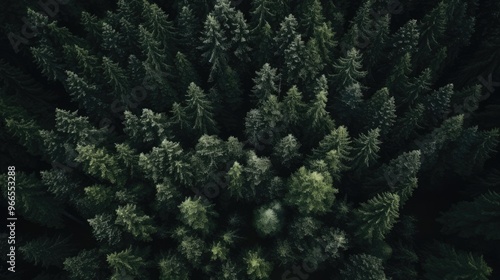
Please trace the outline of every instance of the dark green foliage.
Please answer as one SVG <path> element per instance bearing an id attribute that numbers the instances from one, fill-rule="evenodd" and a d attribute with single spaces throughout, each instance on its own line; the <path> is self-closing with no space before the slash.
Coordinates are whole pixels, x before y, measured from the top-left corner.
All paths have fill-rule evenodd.
<path id="1" fill-rule="evenodd" d="M 293 174 L 290 180 L 290 190 L 286 198 L 287 202 L 297 208 L 302 213 L 307 214 L 328 212 L 335 198 L 335 194 L 339 191 L 332 186 L 332 181 L 329 174 L 324 174 L 314 171 L 308 171 L 305 167 L 301 167 L 297 172 Z"/>
<path id="2" fill-rule="evenodd" d="M 98 278 L 103 277 L 102 268 L 102 262 L 99 258 L 99 252 L 96 250 L 83 250 L 76 256 L 64 259 L 64 269 L 70 274 L 70 279 L 75 280 L 83 280 L 91 278 Z"/>
<path id="3" fill-rule="evenodd" d="M 269 205 L 263 206 L 257 209 L 254 215 L 254 224 L 258 232 L 263 236 L 272 235 L 276 234 L 281 228 L 283 225 L 283 210 L 281 204 L 278 202 L 274 202 Z"/>
<path id="4" fill-rule="evenodd" d="M 444 213 L 438 220 L 444 225 L 443 232 L 448 234 L 457 233 L 462 237 L 483 237 L 487 239 L 498 239 L 500 238 L 497 233 L 500 226 L 499 218 L 500 212 L 499 208 L 500 200 L 500 195 L 496 192 L 489 192 L 480 196 L 469 202 L 461 202 L 453 206 L 449 211 Z"/>
<path id="5" fill-rule="evenodd" d="M 377 153 L 380 149 L 380 144 L 382 143 L 378 139 L 380 135 L 380 129 L 376 128 L 367 132 L 367 134 L 361 134 L 358 139 L 356 139 L 354 144 L 355 148 L 356 155 L 353 161 L 353 165 L 357 167 L 368 167 L 375 162 L 379 157 Z"/>
<path id="6" fill-rule="evenodd" d="M 65 238 L 60 236 L 56 237 L 48 237 L 44 236 L 30 241 L 26 243 L 19 247 L 19 249 L 22 255 L 23 259 L 32 263 L 41 265 L 43 267 L 54 266 L 58 266 L 62 267 L 65 258 L 72 255 L 76 248 L 75 248 L 73 244 L 70 244 L 69 238 Z"/>
<path id="7" fill-rule="evenodd" d="M 194 229 L 206 234 L 210 232 L 210 231 L 213 226 L 213 218 L 217 216 L 216 212 L 213 209 L 213 205 L 206 205 L 206 203 L 202 202 L 201 198 L 195 199 L 188 198 L 179 205 L 180 215 L 182 222 Z"/>
<path id="8" fill-rule="evenodd" d="M 497 99 L 499 7 L 498 1 L 381 1 L 195 0 L 191 1 L 121 0 L 109 3 L 94 1 L 41 1 L 37 4 L 7 0 L 1 21 L 6 38 L 1 44 L 11 44 L 15 54 L 6 47 L 0 62 L 0 149 L 2 168 L 14 165 L 1 175 L 4 207 L 15 198 L 16 221 L 19 279 L 233 279 L 344 279 L 348 280 L 475 279 L 497 279 L 489 265 L 495 265 L 498 249 L 498 145 L 500 138 Z M 446 240 L 450 245 L 427 246 L 431 240 Z"/>
<path id="9" fill-rule="evenodd" d="M 144 264 L 143 259 L 139 256 L 134 255 L 133 251 L 130 248 L 122 251 L 109 254 L 106 257 L 108 265 L 113 269 L 114 273 L 110 279 L 115 280 L 132 278 L 144 279 L 144 275 L 140 271 Z"/>
<path id="10" fill-rule="evenodd" d="M 148 241 L 152 239 L 150 235 L 156 232 L 156 228 L 152 224 L 152 220 L 149 216 L 145 215 L 139 210 L 137 209 L 136 205 L 128 204 L 127 205 L 118 207 L 116 210 L 116 219 L 115 223 L 118 225 L 123 226 L 124 229 L 138 239 Z"/>
<path id="11" fill-rule="evenodd" d="M 423 266 L 425 272 L 424 277 L 429 280 L 446 279 L 456 279 L 487 280 L 491 274 L 492 270 L 484 261 L 482 256 L 475 256 L 474 254 L 457 251 L 451 246 L 444 244 L 437 244 L 436 254 L 428 257 L 425 261 Z"/>
<path id="12" fill-rule="evenodd" d="M 396 194 L 388 193 L 382 193 L 366 202 L 361 204 L 359 208 L 354 211 L 355 219 L 353 222 L 357 228 L 356 235 L 365 240 L 370 241 L 384 238 L 387 233 L 391 230 L 399 215 L 398 207 L 399 208 L 400 197 Z"/>
<path id="13" fill-rule="evenodd" d="M 358 255 L 353 255 L 349 257 L 349 261 L 345 265 L 345 266 L 341 271 L 341 279 L 350 280 L 387 280 L 383 269 L 382 260 L 373 256 L 365 254 L 360 254 Z"/>
<path id="14" fill-rule="evenodd" d="M 63 226 L 63 219 L 62 217 L 64 210 L 59 202 L 51 195 L 47 191 L 47 190 L 36 176 L 22 173 L 16 173 L 16 190 L 15 195 L 16 205 L 15 209 L 18 210 L 14 213 L 19 213 L 28 220 L 52 228 L 59 228 Z M 8 193 L 7 183 L 2 188 L 2 193 L 5 198 L 13 195 Z M 5 182 L 7 182 L 6 176 L 2 176 Z"/>

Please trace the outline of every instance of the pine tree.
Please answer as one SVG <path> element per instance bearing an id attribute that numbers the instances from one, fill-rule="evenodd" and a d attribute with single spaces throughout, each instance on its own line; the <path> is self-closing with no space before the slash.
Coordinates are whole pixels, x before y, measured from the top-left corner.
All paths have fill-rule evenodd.
<path id="1" fill-rule="evenodd" d="M 331 118 L 326 108 L 328 99 L 328 89 L 326 85 L 326 79 L 323 74 L 316 82 L 320 85 L 318 88 L 315 99 L 313 101 L 306 114 L 314 129 L 321 134 L 326 133 L 331 130 L 334 126 L 334 122 Z"/>
<path id="2" fill-rule="evenodd" d="M 332 77 L 336 90 L 340 92 L 348 86 L 360 82 L 367 73 L 361 70 L 362 67 L 361 62 L 362 57 L 358 50 L 353 48 L 348 51 L 346 57 L 341 57 L 333 64 L 334 72 Z"/>
<path id="3" fill-rule="evenodd" d="M 238 11 L 235 16 L 235 21 L 233 24 L 231 40 L 234 49 L 233 53 L 240 62 L 250 62 L 249 53 L 252 49 L 249 42 L 250 31 L 245 18 L 242 12 Z"/>
<path id="4" fill-rule="evenodd" d="M 89 224 L 92 228 L 94 238 L 99 241 L 104 242 L 110 245 L 114 245 L 119 243 L 122 238 L 122 234 L 123 234 L 121 230 L 118 226 L 114 224 L 114 216 L 110 214 L 98 214 L 93 218 L 88 220 Z"/>
<path id="5" fill-rule="evenodd" d="M 128 205 L 118 207 L 116 210 L 117 217 L 115 222 L 116 224 L 124 227 L 126 231 L 130 233 L 139 240 L 149 241 L 152 240 L 151 235 L 155 233 L 156 229 L 154 225 L 152 225 L 152 220 L 150 216 L 144 215 L 141 210 L 137 209 L 137 205 L 127 204 Z"/>
<path id="6" fill-rule="evenodd" d="M 260 103 L 268 99 L 269 96 L 278 92 L 278 88 L 277 83 L 279 76 L 277 73 L 277 69 L 273 68 L 267 63 L 262 66 L 262 68 L 256 72 L 256 76 L 253 80 L 255 84 L 252 90 L 255 100 Z"/>
<path id="7" fill-rule="evenodd" d="M 253 50 L 256 52 L 256 56 L 253 60 L 256 65 L 262 65 L 271 61 L 273 61 L 273 54 L 276 52 L 275 47 L 276 42 L 275 41 L 275 34 L 270 24 L 266 22 L 263 26 L 252 32 L 255 34 L 253 40 L 255 42 L 256 48 Z"/>
<path id="8" fill-rule="evenodd" d="M 196 199 L 191 199 L 189 196 L 185 201 L 180 204 L 179 207 L 181 215 L 180 217 L 183 222 L 194 229 L 206 234 L 207 234 L 212 230 L 213 226 L 213 218 L 217 216 L 217 213 L 213 209 L 213 205 L 207 204 L 202 201 L 200 197 Z"/>
<path id="9" fill-rule="evenodd" d="M 208 15 L 204 25 L 204 30 L 202 38 L 202 44 L 203 56 L 206 61 L 211 64 L 210 78 L 213 79 L 213 75 L 219 71 L 224 67 L 227 62 L 227 57 L 226 50 L 228 50 L 229 46 L 228 40 L 221 28 L 221 25 L 213 15 Z"/>
<path id="10" fill-rule="evenodd" d="M 78 154 L 76 161 L 83 164 L 83 167 L 86 173 L 95 177 L 106 180 L 114 184 L 121 185 L 125 183 L 123 174 L 124 170 L 120 168 L 117 161 L 115 157 L 110 154 L 107 150 L 102 148 L 98 148 L 93 145 L 77 145 L 76 149 L 75 149 Z"/>
<path id="11" fill-rule="evenodd" d="M 428 119 L 428 123 L 438 123 L 446 118 L 451 106 L 450 102 L 452 97 L 454 93 L 452 84 L 447 84 L 449 85 L 444 86 L 433 92 L 424 99 L 423 103 L 426 108 L 425 115 Z"/>
<path id="12" fill-rule="evenodd" d="M 264 236 L 275 235 L 279 231 L 283 225 L 283 210 L 280 202 L 274 202 L 269 205 L 262 206 L 255 211 L 254 216 L 254 225 L 260 235 Z"/>
<path id="13" fill-rule="evenodd" d="M 140 41 L 143 52 L 143 54 L 146 58 L 143 64 L 146 74 L 146 78 L 158 84 L 162 84 L 166 82 L 165 77 L 162 73 L 166 73 L 170 68 L 166 54 L 166 50 L 161 45 L 160 41 L 157 40 L 151 32 L 141 25 L 139 28 Z"/>
<path id="14" fill-rule="evenodd" d="M 168 19 L 168 15 L 156 4 L 152 3 L 144 2 L 143 9 L 143 16 L 146 21 L 145 27 L 150 31 L 153 37 L 161 43 L 163 49 L 165 49 L 167 54 L 174 49 L 172 43 L 174 35 L 174 30 L 173 23 Z"/>
<path id="15" fill-rule="evenodd" d="M 148 109 L 143 109 L 140 117 L 135 116 L 129 111 L 125 111 L 124 116 L 125 116 L 124 125 L 124 132 L 128 135 L 130 140 L 134 143 L 151 143 L 158 144 L 169 135 L 169 127 L 167 119 L 164 114 L 155 113 Z"/>
<path id="16" fill-rule="evenodd" d="M 290 13 L 281 23 L 279 32 L 275 39 L 277 46 L 278 52 L 283 58 L 284 54 L 284 50 L 295 40 L 298 35 L 297 29 L 298 27 L 298 23 L 295 17 Z"/>
<path id="17" fill-rule="evenodd" d="M 177 52 L 175 59 L 175 66 L 178 72 L 178 79 L 179 77 L 178 88 L 180 92 L 186 91 L 191 83 L 200 84 L 200 78 L 194 66 L 188 59 L 185 54 L 181 53 L 182 52 Z"/>
<path id="18" fill-rule="evenodd" d="M 173 254 L 169 254 L 161 259 L 158 264 L 160 271 L 160 278 L 158 279 L 165 280 L 189 280 L 189 274 L 188 269 L 186 265 L 180 258 Z"/>
<path id="19" fill-rule="evenodd" d="M 358 254 L 349 256 L 349 261 L 341 271 L 341 280 L 387 280 L 383 269 L 382 260 L 373 256 L 365 254 Z"/>
<path id="20" fill-rule="evenodd" d="M 322 159 L 330 151 L 335 150 L 338 154 L 341 160 L 345 162 L 350 159 L 350 154 L 352 149 L 351 144 L 351 139 L 348 132 L 347 128 L 343 126 L 339 126 L 338 128 L 334 129 L 319 142 L 319 146 L 317 148 L 313 149 L 311 159 Z"/>
<path id="21" fill-rule="evenodd" d="M 390 193 L 382 193 L 364 203 L 361 204 L 360 208 L 356 209 L 354 213 L 355 217 L 353 223 L 357 227 L 356 236 L 360 237 L 360 238 L 370 242 L 377 240 L 383 239 L 389 232 L 391 230 L 399 215 L 399 203 L 400 199 L 398 195 Z"/>
<path id="22" fill-rule="evenodd" d="M 252 17 L 252 22 L 251 20 L 253 30 L 257 30 L 261 28 L 273 21 L 273 17 L 276 13 L 271 10 L 272 9 L 272 5 L 273 1 L 267 0 L 255 0 L 257 1 L 252 1 L 251 5 L 252 5 L 251 13 Z"/>
<path id="23" fill-rule="evenodd" d="M 259 249 L 253 250 L 248 251 L 244 259 L 247 266 L 247 273 L 248 277 L 252 280 L 261 279 L 268 279 L 272 271 L 272 263 L 263 258 L 262 254 Z"/>
<path id="24" fill-rule="evenodd" d="M 190 236 L 184 236 L 180 242 L 178 250 L 192 265 L 197 266 L 201 266 L 201 261 L 203 257 L 207 252 L 207 244 L 201 238 Z"/>
<path id="25" fill-rule="evenodd" d="M 289 167 L 298 162 L 301 156 L 299 149 L 300 149 L 301 145 L 299 141 L 291 134 L 284 137 L 274 146 L 273 151 L 273 155 L 277 160 L 280 164 L 286 167 Z"/>
<path id="26" fill-rule="evenodd" d="M 242 165 L 239 162 L 235 161 L 232 166 L 227 173 L 228 189 L 231 195 L 232 196 L 238 198 L 243 198 L 243 188 L 244 184 L 243 169 Z"/>
<path id="27" fill-rule="evenodd" d="M 302 115 L 306 108 L 306 104 L 302 100 L 302 94 L 296 86 L 292 86 L 287 92 L 283 100 L 283 115 L 289 116 L 285 120 L 286 123 L 293 126 L 299 124 L 302 119 L 301 115 Z"/>
<path id="28" fill-rule="evenodd" d="M 83 280 L 91 278 L 95 278 L 104 277 L 104 274 L 102 270 L 103 265 L 99 257 L 99 252 L 95 249 L 90 250 L 82 250 L 75 256 L 64 259 L 64 269 L 70 274 L 70 279 L 79 280 Z"/>
<path id="29" fill-rule="evenodd" d="M 424 277 L 429 280 L 446 279 L 459 279 L 461 278 L 475 280 L 487 280 L 493 271 L 484 261 L 482 256 L 478 256 L 468 253 L 457 251 L 451 246 L 444 244 L 438 244 L 436 250 L 436 254 L 429 256 L 424 262 L 423 267 L 425 272 Z"/>
<path id="30" fill-rule="evenodd" d="M 336 33 L 334 32 L 332 27 L 328 23 L 324 23 L 315 27 L 313 37 L 317 44 L 320 56 L 327 66 L 333 62 L 332 56 L 332 50 L 337 46 L 337 42 L 335 38 Z"/>
<path id="31" fill-rule="evenodd" d="M 191 118 L 192 127 L 199 135 L 209 133 L 217 133 L 216 123 L 213 117 L 212 106 L 211 102 L 207 98 L 205 94 L 202 89 L 195 84 L 191 83 L 188 88 L 186 96 L 187 101 L 186 112 L 187 116 Z"/>
<path id="32" fill-rule="evenodd" d="M 390 131 L 394 124 L 396 119 L 396 108 L 395 101 L 394 97 L 390 96 L 389 92 L 387 88 L 383 88 L 378 90 L 365 105 L 365 122 L 367 125 L 368 129 L 380 128 L 380 134 L 383 136 L 387 135 Z"/>
<path id="33" fill-rule="evenodd" d="M 417 78 L 416 76 L 410 80 L 407 87 L 405 91 L 405 95 L 402 101 L 411 104 L 420 97 L 422 96 L 430 90 L 431 80 L 431 72 L 429 68 L 424 69 Z"/>
<path id="34" fill-rule="evenodd" d="M 300 35 L 296 35 L 290 43 L 285 47 L 283 58 L 284 56 L 285 65 L 283 73 L 286 81 L 290 84 L 296 81 L 302 81 L 306 78 L 306 74 L 304 66 L 306 59 L 306 48 L 305 44 Z"/>
<path id="35" fill-rule="evenodd" d="M 177 20 L 177 33 L 179 45 L 182 46 L 187 50 L 186 54 L 190 57 L 194 57 L 197 53 L 196 48 L 198 45 L 199 38 L 198 33 L 201 28 L 200 25 L 199 20 L 196 16 L 190 4 L 186 2 L 180 9 L 179 14 Z"/>
<path id="36" fill-rule="evenodd" d="M 301 167 L 298 171 L 294 173 L 290 179 L 290 189 L 286 197 L 286 201 L 298 209 L 301 213 L 308 214 L 321 214 L 329 211 L 335 198 L 335 194 L 339 191 L 337 189 L 333 188 L 331 178 L 315 171 L 308 171 L 305 167 Z"/>
<path id="37" fill-rule="evenodd" d="M 142 272 L 142 268 L 144 265 L 144 261 L 142 257 L 136 256 L 132 250 L 129 248 L 119 252 L 115 252 L 107 255 L 107 261 L 109 265 L 114 271 L 114 272 L 111 278 L 112 280 L 127 279 L 132 277 L 134 278 L 138 277 L 143 278 Z"/>
<path id="38" fill-rule="evenodd" d="M 378 153 L 380 149 L 381 140 L 379 140 L 380 134 L 380 129 L 376 128 L 376 129 L 369 130 L 366 134 L 361 134 L 354 142 L 354 150 L 356 151 L 356 155 L 353 160 L 353 165 L 359 168 L 368 167 L 377 161 L 379 157 Z"/>
<path id="39" fill-rule="evenodd" d="M 356 83 L 348 86 L 339 93 L 338 97 L 334 100 L 333 105 L 333 111 L 335 115 L 335 119 L 344 124 L 351 124 L 352 127 L 356 127 L 357 117 L 360 113 L 362 107 L 363 101 L 363 94 L 361 90 L 361 85 L 358 83 Z"/>
<path id="40" fill-rule="evenodd" d="M 314 29 L 324 23 L 325 19 L 323 13 L 321 1 L 317 0 L 307 0 L 301 2 L 299 8 L 299 14 L 300 24 L 302 28 L 304 34 L 308 36 L 312 35 Z"/>
<path id="41" fill-rule="evenodd" d="M 399 204 L 402 206 L 410 197 L 413 191 L 417 186 L 417 174 L 420 168 L 420 157 L 421 153 L 418 149 L 413 151 L 404 153 L 391 160 L 388 165 L 383 168 L 384 177 L 391 190 L 400 197 Z"/>
<path id="42" fill-rule="evenodd" d="M 415 134 L 417 129 L 421 128 L 421 124 L 423 121 L 424 115 L 424 106 L 419 103 L 413 107 L 409 108 L 407 112 L 401 117 L 397 119 L 392 132 L 395 136 L 393 139 L 396 141 L 406 140 L 407 139 L 414 134 Z"/>
<path id="43" fill-rule="evenodd" d="M 419 41 L 420 34 L 416 20 L 410 20 L 402 26 L 391 38 L 391 45 L 392 49 L 391 56 L 395 57 L 399 57 L 407 54 L 411 56 L 416 53 Z"/>

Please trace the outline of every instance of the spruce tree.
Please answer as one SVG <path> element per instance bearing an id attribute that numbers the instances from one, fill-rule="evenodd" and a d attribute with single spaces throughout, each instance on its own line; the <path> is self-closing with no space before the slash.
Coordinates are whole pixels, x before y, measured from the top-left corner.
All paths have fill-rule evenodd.
<path id="1" fill-rule="evenodd" d="M 383 239 L 389 232 L 391 230 L 399 215 L 399 211 L 398 211 L 400 199 L 398 195 L 390 193 L 383 193 L 361 204 L 359 208 L 355 210 L 353 223 L 357 228 L 356 235 L 362 239 L 371 242 L 375 240 Z"/>

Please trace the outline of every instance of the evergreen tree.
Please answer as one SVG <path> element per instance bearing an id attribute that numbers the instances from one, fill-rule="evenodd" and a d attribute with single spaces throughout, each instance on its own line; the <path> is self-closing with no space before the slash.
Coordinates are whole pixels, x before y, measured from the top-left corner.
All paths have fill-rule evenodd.
<path id="1" fill-rule="evenodd" d="M 400 199 L 398 195 L 390 193 L 382 193 L 364 203 L 362 203 L 360 207 L 354 211 L 355 218 L 353 222 L 357 226 L 356 235 L 359 237 L 370 242 L 384 238 L 389 232 L 391 230 L 399 215 L 399 211 L 398 211 Z"/>
<path id="2" fill-rule="evenodd" d="M 380 129 L 380 134 L 383 136 L 387 135 L 392 127 L 396 119 L 396 108 L 395 101 L 394 97 L 390 96 L 389 92 L 387 88 L 383 88 L 378 90 L 365 105 L 365 112 L 364 112 L 366 120 L 367 128 L 371 129 L 378 128 Z"/>
<path id="3" fill-rule="evenodd" d="M 122 232 L 114 223 L 114 219 L 113 215 L 109 214 L 98 214 L 92 219 L 88 219 L 89 225 L 92 227 L 94 238 L 98 240 L 106 243 L 112 245 L 116 244 L 120 242 L 122 238 Z"/>
<path id="4" fill-rule="evenodd" d="M 254 215 L 254 224 L 259 234 L 263 236 L 274 235 L 280 230 L 283 225 L 283 210 L 280 202 L 274 202 L 269 205 L 263 206 L 257 209 Z"/>
<path id="5" fill-rule="evenodd" d="M 179 45 L 184 47 L 184 48 L 189 51 L 185 53 L 190 56 L 188 57 L 192 57 L 197 53 L 196 48 L 198 45 L 199 37 L 197 34 L 201 27 L 200 26 L 199 20 L 196 16 L 190 4 L 186 2 L 180 9 L 179 14 L 177 20 L 177 35 L 179 38 Z"/>
<path id="6" fill-rule="evenodd" d="M 200 84 L 200 79 L 196 70 L 194 66 L 188 59 L 185 54 L 181 53 L 182 52 L 177 52 L 175 59 L 175 66 L 178 72 L 178 76 L 179 80 L 178 84 L 179 86 L 178 90 L 182 92 L 186 91 L 191 83 Z"/>
<path id="7" fill-rule="evenodd" d="M 285 120 L 286 123 L 293 126 L 299 124 L 302 119 L 301 116 L 305 110 L 306 106 L 302 99 L 302 94 L 296 86 L 292 86 L 287 92 L 283 100 L 283 111 L 284 115 L 289 116 Z"/>
<path id="8" fill-rule="evenodd" d="M 213 227 L 213 223 L 212 219 L 217 216 L 217 213 L 213 210 L 213 206 L 205 203 L 201 201 L 201 197 L 193 200 L 189 196 L 185 201 L 180 204 L 179 207 L 181 215 L 181 220 L 187 225 L 194 229 L 206 234 L 210 232 Z"/>
<path id="9" fill-rule="evenodd" d="M 277 83 L 279 77 L 277 73 L 277 69 L 273 68 L 267 63 L 262 66 L 261 70 L 256 72 L 256 76 L 253 80 L 255 84 L 252 90 L 254 97 L 258 102 L 262 102 L 268 99 L 269 96 L 278 92 L 278 88 Z"/>
<path id="10" fill-rule="evenodd" d="M 299 150 L 301 146 L 300 142 L 291 134 L 288 135 L 281 139 L 274 147 L 273 156 L 278 160 L 280 164 L 286 167 L 290 167 L 300 159 L 301 155 Z"/>
<path id="11" fill-rule="evenodd" d="M 187 101 L 186 112 L 187 116 L 191 118 L 192 128 L 199 134 L 213 133 L 217 133 L 216 123 L 213 117 L 212 106 L 211 102 L 207 98 L 205 94 L 202 89 L 193 83 L 191 83 L 188 88 L 186 96 Z"/>
<path id="12" fill-rule="evenodd" d="M 353 160 L 353 165 L 357 167 L 368 167 L 379 159 L 378 152 L 380 148 L 381 141 L 379 139 L 380 133 L 380 129 L 376 128 L 368 131 L 367 134 L 361 134 L 358 139 L 355 140 L 354 143 L 356 154 Z"/>
<path id="13" fill-rule="evenodd" d="M 339 191 L 337 189 L 333 188 L 331 179 L 329 175 L 307 170 L 305 167 L 301 167 L 298 171 L 294 173 L 290 179 L 290 189 L 286 197 L 286 201 L 297 208 L 302 213 L 307 214 L 316 213 L 321 214 L 329 211 L 335 198 L 335 194 Z"/>
<path id="14" fill-rule="evenodd" d="M 156 232 L 156 228 L 152 224 L 152 220 L 150 216 L 144 215 L 141 210 L 137 209 L 137 205 L 127 204 L 128 205 L 118 207 L 116 210 L 117 217 L 115 223 L 124 227 L 126 231 L 132 234 L 136 238 L 140 240 L 148 241 L 152 239 L 151 235 Z"/>
<path id="15" fill-rule="evenodd" d="M 70 274 L 70 279 L 79 280 L 83 280 L 91 278 L 101 277 L 105 276 L 103 274 L 101 261 L 99 258 L 99 252 L 94 249 L 90 250 L 82 250 L 75 256 L 64 259 L 64 269 Z"/>
<path id="16" fill-rule="evenodd" d="M 359 82 L 366 74 L 366 72 L 362 71 L 361 59 L 361 55 L 357 49 L 351 48 L 347 53 L 346 57 L 341 57 L 334 63 L 333 67 L 334 69 L 333 80 L 336 90 L 340 92 L 348 86 Z"/>
<path id="17" fill-rule="evenodd" d="M 108 152 L 102 148 L 98 148 L 93 145 L 77 145 L 76 150 L 78 154 L 76 161 L 83 164 L 85 171 L 90 175 L 95 176 L 98 178 L 106 180 L 114 184 L 123 185 L 124 183 L 123 169 L 120 168 L 116 159 Z"/>
<path id="18" fill-rule="evenodd" d="M 321 1 L 317 0 L 307 0 L 301 2 L 299 6 L 299 14 L 300 24 L 305 34 L 311 36 L 314 30 L 314 29 L 324 23 L 325 19 L 323 13 Z"/>
<path id="19" fill-rule="evenodd" d="M 272 6 L 273 1 L 267 0 L 257 0 L 251 2 L 252 8 L 251 12 L 252 18 L 252 27 L 254 30 L 262 28 L 264 25 L 268 24 L 273 21 L 273 16 L 275 16 L 274 12 L 272 11 L 273 5 Z"/>
<path id="20" fill-rule="evenodd" d="M 327 132 L 334 127 L 334 122 L 331 118 L 326 108 L 328 99 L 327 97 L 328 93 L 328 89 L 326 85 L 326 79 L 323 74 L 316 82 L 321 85 L 318 88 L 316 96 L 308 110 L 306 114 L 312 125 L 312 127 L 322 134 Z"/>
<path id="21" fill-rule="evenodd" d="M 350 280 L 387 280 L 383 269 L 382 260 L 373 256 L 365 254 L 358 254 L 350 256 L 349 261 L 346 265 L 344 269 L 341 270 L 341 279 Z"/>
<path id="22" fill-rule="evenodd" d="M 253 280 L 260 279 L 269 279 L 272 269 L 272 264 L 264 258 L 262 256 L 260 250 L 256 250 L 248 251 L 244 259 L 247 266 L 247 274 L 249 278 Z"/>
<path id="23" fill-rule="evenodd" d="M 136 256 L 132 250 L 129 248 L 119 252 L 115 252 L 107 255 L 107 261 L 109 265 L 114 271 L 114 272 L 111 278 L 112 280 L 127 279 L 132 277 L 135 278 L 143 278 L 142 269 L 144 265 L 144 261 L 142 257 Z"/>
<path id="24" fill-rule="evenodd" d="M 169 254 L 160 260 L 158 264 L 160 271 L 160 278 L 158 279 L 165 280 L 189 280 L 189 273 L 187 268 L 183 261 L 175 255 Z"/>
<path id="25" fill-rule="evenodd" d="M 228 39 L 221 28 L 221 25 L 215 17 L 209 14 L 204 24 L 204 30 L 202 38 L 202 44 L 203 56 L 206 61 L 211 64 L 210 78 L 213 79 L 213 75 L 221 69 L 227 62 L 227 56 L 226 51 L 229 47 Z"/>

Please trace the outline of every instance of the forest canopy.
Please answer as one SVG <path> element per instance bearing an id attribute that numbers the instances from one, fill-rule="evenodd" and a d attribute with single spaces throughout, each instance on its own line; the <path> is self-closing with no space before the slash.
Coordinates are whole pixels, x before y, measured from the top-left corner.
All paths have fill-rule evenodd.
<path id="1" fill-rule="evenodd" d="M 68 279 L 261 280 L 268 279 L 395 280 L 500 279 L 500 161 L 497 152 L 500 136 L 500 100 L 496 93 L 500 82 L 500 1 L 478 0 L 344 0 L 214 0 L 18 1 L 2 2 L 2 56 L 0 60 L 0 151 L 2 212 L 12 199 L 7 177 L 15 176 L 16 272 L 7 271 L 10 246 L 5 239 L 1 242 L 2 279 Z"/>

